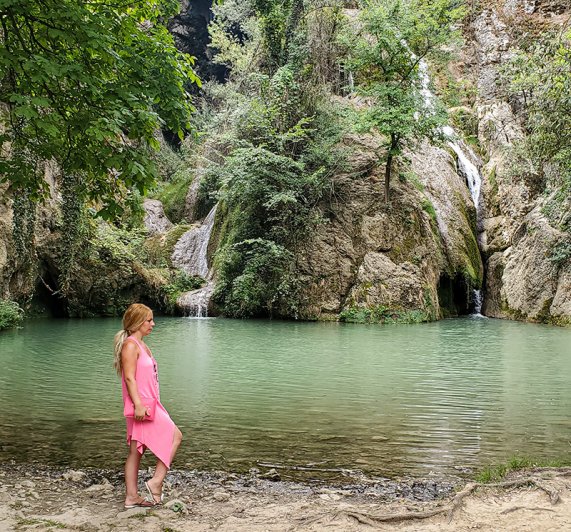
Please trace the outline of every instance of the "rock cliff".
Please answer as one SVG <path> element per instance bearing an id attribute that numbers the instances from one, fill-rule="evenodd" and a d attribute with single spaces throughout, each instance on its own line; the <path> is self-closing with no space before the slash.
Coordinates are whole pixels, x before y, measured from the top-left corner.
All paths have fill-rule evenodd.
<path id="1" fill-rule="evenodd" d="M 524 135 L 518 115 L 498 92 L 496 82 L 500 68 L 511 57 L 513 44 L 510 21 L 515 17 L 532 25 L 556 25 L 563 21 L 561 14 L 570 9 L 567 3 L 552 1 L 507 0 L 495 3 L 493 8 L 483 10 L 472 22 L 473 40 L 468 42 L 472 57 L 471 70 L 478 88 L 476 107 L 479 121 L 478 136 L 488 158 L 483 170 L 484 175 L 481 246 L 485 259 L 485 295 L 483 311 L 486 316 L 563 324 L 571 324 L 571 265 L 568 260 L 561 263 L 553 260 L 552 250 L 569 240 L 569 235 L 551 226 L 542 209 L 548 199 L 524 173 L 514 172 L 507 156 L 510 146 Z"/>
<path id="2" fill-rule="evenodd" d="M 324 209 L 327 219 L 300 258 L 300 267 L 306 282 L 306 307 L 303 314 L 320 319 L 336 319 L 339 314 L 346 319 L 369 317 L 373 320 L 420 321 L 467 313 L 472 303 L 472 289 L 481 286 L 482 266 L 475 236 L 475 210 L 465 183 L 456 170 L 454 158 L 447 150 L 425 144 L 410 154 L 410 168 L 394 178 L 391 186 L 392 200 L 385 205 L 382 189 L 383 168 L 379 168 L 376 154 L 379 139 L 369 136 L 346 139 L 351 154 L 349 171 L 334 178 L 335 196 Z"/>

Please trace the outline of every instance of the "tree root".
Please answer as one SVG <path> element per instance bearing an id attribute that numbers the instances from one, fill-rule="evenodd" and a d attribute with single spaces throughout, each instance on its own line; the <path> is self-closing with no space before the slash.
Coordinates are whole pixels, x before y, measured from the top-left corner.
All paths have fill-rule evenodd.
<path id="1" fill-rule="evenodd" d="M 411 520 L 420 520 L 430 518 L 440 514 L 448 513 L 448 523 L 451 522 L 455 512 L 462 504 L 465 498 L 479 488 L 514 488 L 528 486 L 534 486 L 538 489 L 546 493 L 549 497 L 551 504 L 557 504 L 560 500 L 559 493 L 545 485 L 541 481 L 531 478 L 522 479 L 489 484 L 473 483 L 469 483 L 461 491 L 456 494 L 451 503 L 445 506 L 422 512 L 414 512 L 395 514 L 375 515 L 352 511 L 347 511 L 339 512 L 335 515 L 348 517 L 354 519 L 362 524 L 377 528 L 383 523 L 396 523 Z M 507 513 L 521 509 L 530 509 L 523 507 L 515 507 L 502 513 Z M 545 508 L 540 509 L 544 511 L 553 511 Z"/>

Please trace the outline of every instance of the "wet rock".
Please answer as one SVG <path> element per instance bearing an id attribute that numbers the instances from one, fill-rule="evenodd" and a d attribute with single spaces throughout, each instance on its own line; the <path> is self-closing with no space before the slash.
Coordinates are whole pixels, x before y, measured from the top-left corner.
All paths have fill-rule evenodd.
<path id="1" fill-rule="evenodd" d="M 281 480 L 281 478 L 279 474 L 275 468 L 271 468 L 271 469 L 267 471 L 267 472 L 260 475 L 259 478 L 268 480 L 277 481 Z"/>
<path id="2" fill-rule="evenodd" d="M 143 207 L 145 211 L 144 220 L 145 226 L 151 235 L 164 233 L 171 229 L 173 225 L 164 212 L 163 203 L 158 200 L 146 199 L 143 203 Z"/>

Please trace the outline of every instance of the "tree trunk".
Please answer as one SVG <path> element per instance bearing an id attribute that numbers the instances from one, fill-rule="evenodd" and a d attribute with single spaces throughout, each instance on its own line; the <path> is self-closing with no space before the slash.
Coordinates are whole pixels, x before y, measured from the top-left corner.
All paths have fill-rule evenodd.
<path id="1" fill-rule="evenodd" d="M 384 185 L 385 199 L 385 203 L 388 204 L 390 200 L 389 195 L 389 188 L 392 169 L 392 165 L 393 155 L 389 152 L 387 159 L 385 169 L 385 181 Z"/>
<path id="2" fill-rule="evenodd" d="M 385 169 L 385 182 L 384 186 L 385 198 L 385 202 L 387 205 L 390 201 L 390 195 L 389 189 L 392 170 L 392 164 L 394 156 L 401 152 L 398 150 L 399 146 L 400 138 L 397 134 L 391 133 L 391 140 L 389 148 L 387 154 Z"/>

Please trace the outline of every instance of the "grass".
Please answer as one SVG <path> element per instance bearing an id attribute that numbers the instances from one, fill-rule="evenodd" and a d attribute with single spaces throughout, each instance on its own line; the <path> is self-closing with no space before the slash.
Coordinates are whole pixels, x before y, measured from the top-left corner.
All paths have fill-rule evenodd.
<path id="1" fill-rule="evenodd" d="M 482 483 L 491 483 L 500 482 L 506 478 L 510 472 L 539 467 L 563 467 L 571 465 L 571 462 L 563 460 L 538 460 L 527 457 L 514 456 L 505 463 L 492 466 L 487 466 L 475 475 L 475 481 Z"/>

